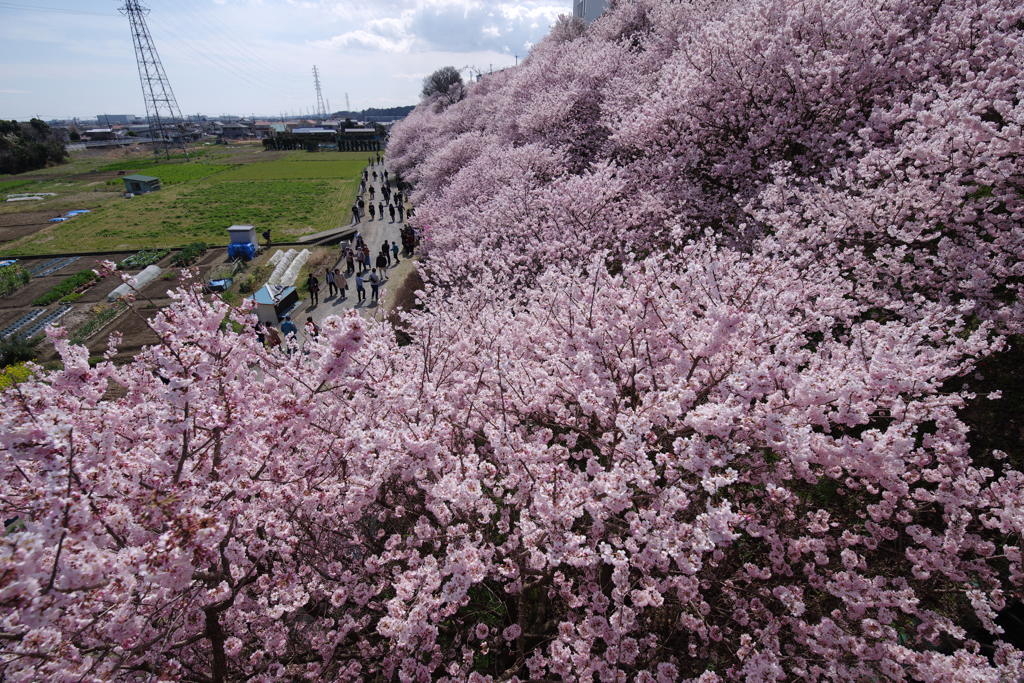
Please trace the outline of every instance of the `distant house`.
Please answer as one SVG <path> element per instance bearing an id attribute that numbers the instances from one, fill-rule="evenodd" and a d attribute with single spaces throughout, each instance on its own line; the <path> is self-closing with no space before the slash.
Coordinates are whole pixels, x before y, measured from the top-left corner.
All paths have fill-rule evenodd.
<path id="1" fill-rule="evenodd" d="M 159 178 L 135 174 L 137 175 L 124 176 L 123 178 L 127 192 L 135 194 L 142 194 L 147 193 L 161 189 Z"/>
<path id="2" fill-rule="evenodd" d="M 231 122 L 221 124 L 220 129 L 220 135 L 226 139 L 241 139 L 252 136 L 252 130 L 247 126 L 243 124 L 235 122 Z"/>

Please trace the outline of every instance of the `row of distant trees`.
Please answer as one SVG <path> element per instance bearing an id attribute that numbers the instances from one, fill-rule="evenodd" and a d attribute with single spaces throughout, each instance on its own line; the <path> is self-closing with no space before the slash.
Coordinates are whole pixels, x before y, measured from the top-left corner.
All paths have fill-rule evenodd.
<path id="1" fill-rule="evenodd" d="M 346 117 L 360 119 L 366 116 L 384 116 L 403 117 L 409 114 L 415 108 L 415 104 L 406 106 L 385 108 L 368 108 L 363 110 L 353 111 L 336 111 L 331 114 L 331 118 L 339 118 Z"/>
<path id="2" fill-rule="evenodd" d="M 50 163 L 63 163 L 69 158 L 63 141 L 44 121 L 34 118 L 27 122 L 0 120 L 0 174 L 15 174 L 46 167 Z"/>

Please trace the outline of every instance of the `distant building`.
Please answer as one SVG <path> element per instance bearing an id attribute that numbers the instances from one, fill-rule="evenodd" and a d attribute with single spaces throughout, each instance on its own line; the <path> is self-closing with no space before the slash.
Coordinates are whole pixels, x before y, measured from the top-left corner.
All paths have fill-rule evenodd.
<path id="1" fill-rule="evenodd" d="M 115 115 L 105 114 L 97 115 L 97 121 L 103 125 L 109 125 L 113 124 L 128 125 L 137 121 L 137 117 L 135 115 L 127 114 Z"/>
<path id="2" fill-rule="evenodd" d="M 607 0 L 574 0 L 573 5 L 573 17 L 582 18 L 588 25 L 600 17 L 607 8 Z"/>
<path id="3" fill-rule="evenodd" d="M 247 126 L 243 124 L 235 122 L 236 123 L 224 123 L 220 125 L 220 131 L 219 135 L 226 139 L 241 139 L 254 136 L 252 130 Z"/>
<path id="4" fill-rule="evenodd" d="M 160 181 L 158 178 L 135 174 L 137 175 L 124 176 L 123 178 L 127 191 L 134 194 L 142 194 L 147 193 L 161 189 Z"/>
<path id="5" fill-rule="evenodd" d="M 82 135 L 84 139 L 91 141 L 113 140 L 117 137 L 115 132 L 109 128 L 98 128 L 94 129 L 86 130 Z"/>

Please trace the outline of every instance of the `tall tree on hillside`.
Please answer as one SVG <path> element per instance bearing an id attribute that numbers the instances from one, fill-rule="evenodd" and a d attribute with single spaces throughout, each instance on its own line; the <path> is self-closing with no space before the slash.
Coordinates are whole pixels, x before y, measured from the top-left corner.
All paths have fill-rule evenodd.
<path id="1" fill-rule="evenodd" d="M 443 98 L 450 104 L 463 99 L 463 81 L 460 73 L 455 67 L 447 66 L 435 71 L 424 79 L 423 83 L 422 98 L 429 98 L 436 93 L 440 93 Z"/>

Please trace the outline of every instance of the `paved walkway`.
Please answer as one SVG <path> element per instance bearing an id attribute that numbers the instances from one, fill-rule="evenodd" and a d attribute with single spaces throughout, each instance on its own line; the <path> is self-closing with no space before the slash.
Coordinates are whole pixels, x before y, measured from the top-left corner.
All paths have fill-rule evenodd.
<path id="1" fill-rule="evenodd" d="M 399 253 L 400 263 L 395 264 L 392 257 L 392 266 L 387 269 L 387 279 L 380 287 L 380 298 L 378 302 L 371 301 L 371 289 L 368 279 L 365 283 L 367 300 L 358 303 L 355 287 L 355 273 L 349 275 L 341 247 L 337 247 L 339 255 L 336 267 L 345 275 L 348 283 L 348 290 L 343 294 L 328 297 L 328 288 L 323 271 L 316 273 L 321 285 L 319 303 L 314 306 L 309 303 L 299 311 L 294 321 L 299 331 L 299 337 L 304 339 L 303 329 L 307 317 L 312 317 L 319 325 L 328 315 L 337 315 L 348 309 L 354 309 L 367 318 L 382 320 L 388 309 L 391 298 L 414 267 L 412 259 L 405 258 Z M 371 263 L 375 263 L 376 257 L 384 240 L 401 243 L 400 231 L 405 224 L 399 221 L 398 215 L 392 223 L 385 205 L 385 218 L 378 215 L 371 222 L 368 210 L 355 227 L 370 250 Z M 383 162 L 367 168 L 369 175 L 368 187 L 373 186 L 375 190 L 375 207 L 381 199 L 380 189 L 382 184 L 381 172 L 385 167 Z M 372 172 L 377 171 L 379 180 L 373 181 Z M 362 197 L 368 204 L 369 196 L 368 190 Z"/>

